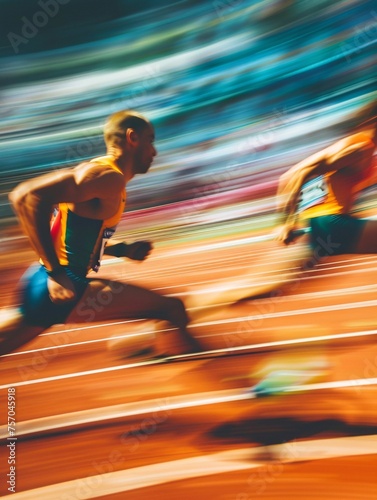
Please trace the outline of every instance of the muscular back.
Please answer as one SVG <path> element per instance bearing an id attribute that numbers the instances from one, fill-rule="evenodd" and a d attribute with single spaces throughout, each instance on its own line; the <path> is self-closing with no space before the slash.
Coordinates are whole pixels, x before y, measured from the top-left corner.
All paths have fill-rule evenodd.
<path id="1" fill-rule="evenodd" d="M 125 207 L 125 195 L 123 175 L 110 159 L 104 164 L 97 164 L 95 160 L 91 163 L 80 165 L 74 170 L 75 181 L 81 190 L 85 192 L 87 199 L 66 203 L 62 202 L 58 203 L 58 209 L 52 224 L 51 233 L 56 254 L 60 264 L 78 269 L 83 273 L 91 269 L 98 269 L 106 242 L 114 233 Z M 92 189 L 93 186 L 100 184 L 100 193 Z M 89 197 L 91 192 L 94 197 Z"/>
<path id="2" fill-rule="evenodd" d="M 10 200 L 24 230 L 37 254 L 41 258 L 47 269 L 53 269 L 65 262 L 71 260 L 71 253 L 65 248 L 68 240 L 75 257 L 82 253 L 86 254 L 85 259 L 79 258 L 81 267 L 91 265 L 100 244 L 101 233 L 106 229 L 115 227 L 124 208 L 125 198 L 125 177 L 122 172 L 111 157 L 106 157 L 80 165 L 73 169 L 67 169 L 47 174 L 21 184 L 10 194 Z M 55 240 L 51 239 L 49 220 L 53 206 L 59 206 L 59 217 L 55 220 L 58 225 L 55 231 Z M 82 238 L 83 233 L 87 228 L 91 228 L 90 238 Z M 84 253 L 80 242 L 80 235 L 82 242 L 86 241 Z"/>
<path id="3" fill-rule="evenodd" d="M 76 214 L 85 217 L 93 219 L 109 219 L 117 212 L 121 203 L 125 201 L 125 196 L 124 192 L 125 184 L 124 176 L 112 161 L 108 159 L 105 164 L 105 158 L 101 158 L 97 164 L 97 158 L 88 163 L 81 164 L 72 171 L 77 184 L 80 189 L 92 191 L 93 197 L 85 200 L 68 203 L 69 209 Z M 89 188 L 92 184 L 92 189 Z"/>

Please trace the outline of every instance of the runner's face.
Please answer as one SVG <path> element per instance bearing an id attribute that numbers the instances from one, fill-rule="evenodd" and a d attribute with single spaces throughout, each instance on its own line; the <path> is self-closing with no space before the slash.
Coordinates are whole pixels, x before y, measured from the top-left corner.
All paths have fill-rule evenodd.
<path id="1" fill-rule="evenodd" d="M 142 174 L 148 172 L 154 158 L 157 154 L 154 144 L 155 135 L 154 134 L 154 130 L 152 126 L 148 125 L 138 136 L 138 145 L 135 152 L 135 162 L 134 164 L 135 174 Z"/>

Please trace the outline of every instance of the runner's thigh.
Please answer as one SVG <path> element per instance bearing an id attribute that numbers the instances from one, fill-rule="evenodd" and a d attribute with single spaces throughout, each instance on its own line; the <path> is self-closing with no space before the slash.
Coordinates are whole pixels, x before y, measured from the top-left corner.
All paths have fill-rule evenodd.
<path id="1" fill-rule="evenodd" d="M 87 287 L 84 294 L 79 302 L 67 319 L 66 323 L 75 323 L 92 322 L 115 319 L 130 318 L 153 318 L 158 319 L 163 317 L 162 311 L 166 310 L 169 299 L 152 291 L 137 286 L 109 280 L 92 279 Z"/>
<path id="2" fill-rule="evenodd" d="M 356 246 L 356 253 L 364 254 L 368 254 L 368 253 L 372 254 L 377 253 L 377 220 L 367 220 L 361 233 L 358 239 Z"/>

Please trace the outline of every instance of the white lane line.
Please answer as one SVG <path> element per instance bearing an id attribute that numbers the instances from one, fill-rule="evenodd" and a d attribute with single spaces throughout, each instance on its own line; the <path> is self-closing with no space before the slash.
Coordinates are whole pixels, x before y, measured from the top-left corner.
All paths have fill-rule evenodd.
<path id="1" fill-rule="evenodd" d="M 227 324 L 245 321 L 248 322 L 258 319 L 266 319 L 304 315 L 311 314 L 316 314 L 324 312 L 341 311 L 339 310 L 373 307 L 377 306 L 377 300 L 370 300 L 368 301 L 354 302 L 335 305 L 324 306 L 309 308 L 296 309 L 294 310 L 252 315 L 244 317 L 228 318 L 199 323 L 192 325 L 194 327 L 199 327 L 223 324 Z"/>
<path id="2" fill-rule="evenodd" d="M 125 320 L 107 323 L 101 323 L 92 325 L 88 325 L 80 327 L 67 328 L 63 330 L 54 331 L 40 334 L 39 337 L 54 335 L 65 333 L 77 332 L 77 331 L 94 329 L 98 328 L 102 328 L 117 325 L 131 323 L 140 322 L 145 320 L 133 319 L 129 319 Z"/>
<path id="3" fill-rule="evenodd" d="M 104 368 L 91 370 L 83 372 L 78 372 L 43 378 L 18 382 L 7 384 L 0 386 L 0 390 L 5 389 L 12 387 L 19 387 L 31 385 L 38 383 L 54 382 L 56 381 L 85 376 L 100 374 L 127 369 L 147 366 L 155 364 L 161 364 L 161 360 L 150 360 L 136 363 Z"/>
<path id="4" fill-rule="evenodd" d="M 193 328 L 221 324 L 226 324 L 240 322 L 251 322 L 262 317 L 264 319 L 270 319 L 278 317 L 291 316 L 348 309 L 362 307 L 373 307 L 377 304 L 377 300 L 372 301 L 366 301 L 354 303 L 349 303 L 337 305 L 322 306 L 314 308 L 299 309 L 277 313 L 261 314 L 262 315 L 244 317 L 227 319 L 213 320 L 209 322 L 204 322 L 192 325 Z M 114 337 L 111 337 L 66 344 L 59 344 L 48 347 L 40 348 L 34 350 L 20 351 L 3 355 L 3 358 L 57 349 L 107 341 Z M 126 320 L 109 323 L 103 323 L 96 325 L 77 327 L 41 334 L 40 336 L 46 336 L 55 335 L 63 333 L 65 334 L 89 329 L 111 327 L 116 325 L 140 322 L 144 320 Z M 325 292 L 314 292 L 300 296 L 302 295 L 284 297 L 287 301 L 306 300 L 312 297 L 332 296 L 332 290 Z M 345 295 L 368 290 L 372 291 L 376 289 L 376 285 L 367 285 L 369 286 L 356 287 L 338 290 L 336 295 Z M 145 334 L 151 333 L 150 329 L 142 333 Z M 199 309 L 201 308 L 190 308 L 189 310 Z M 131 336 L 135 334 L 124 335 Z M 276 298 L 271 299 L 276 301 Z M 222 333 L 217 335 L 224 335 Z M 210 335 L 211 337 L 216 335 Z"/>
<path id="5" fill-rule="evenodd" d="M 181 255 L 187 255 L 187 254 L 204 252 L 210 250 L 229 248 L 255 243 L 267 241 L 271 241 L 276 238 L 276 234 L 270 233 L 265 235 L 254 236 L 226 241 L 201 245 L 194 246 L 190 248 L 178 249 L 164 253 L 162 257 L 169 257 Z"/>
<path id="6" fill-rule="evenodd" d="M 293 295 L 281 296 L 280 297 L 284 302 L 291 301 L 307 301 L 313 298 L 318 298 L 337 297 L 345 295 L 355 295 L 361 293 L 369 293 L 377 291 L 377 284 L 370 284 L 368 285 L 363 285 L 357 286 L 323 290 L 321 291 L 298 294 Z"/>
<path id="7" fill-rule="evenodd" d="M 231 289 L 245 289 L 244 300 L 253 300 L 253 294 L 255 294 L 255 289 L 269 287 L 271 292 L 274 291 L 278 291 L 284 284 L 295 284 L 315 280 L 324 280 L 324 275 L 310 276 L 306 276 L 298 271 L 293 270 L 292 275 L 284 279 L 276 275 L 275 279 L 268 281 L 271 277 L 264 281 L 247 282 L 243 284 L 237 283 L 236 279 L 243 282 L 247 281 L 245 277 L 237 277 L 233 280 L 226 280 L 218 282 L 214 281 L 209 282 L 210 286 L 204 289 L 185 291 L 168 294 L 171 296 L 180 297 L 187 297 L 205 295 L 209 293 L 225 291 Z M 325 275 L 326 279 L 330 277 L 337 277 L 341 275 L 357 274 L 363 272 L 371 273 L 372 269 L 367 269 L 362 271 L 354 271 L 339 273 L 335 273 L 331 275 Z M 288 272 L 282 271 L 285 275 L 292 272 Z M 333 294 L 337 295 L 337 289 Z M 276 297 L 270 297 L 270 299 L 276 299 Z M 280 298 L 286 297 L 283 294 Z M 155 288 L 155 290 L 160 290 L 159 288 Z M 323 292 L 317 292 L 319 295 Z M 375 269 L 377 272 L 377 267 Z"/>
<path id="8" fill-rule="evenodd" d="M 303 278 L 307 280 L 318 279 L 326 279 L 334 277 L 346 276 L 346 277 L 354 275 L 369 273 L 369 274 L 377 272 L 377 267 L 366 267 L 366 268 L 350 270 L 351 271 L 338 271 L 331 273 L 324 274 L 318 273 L 316 276 L 316 269 L 312 270 L 306 271 L 307 275 Z M 349 266 L 343 266 L 347 268 Z"/>
<path id="9" fill-rule="evenodd" d="M 300 247 L 297 247 L 295 253 L 292 248 L 287 256 L 280 248 L 269 249 L 267 255 L 265 249 L 257 252 L 254 249 L 248 256 L 243 254 L 236 257 L 236 262 L 252 262 L 257 258 L 263 257 L 263 264 L 276 261 L 277 256 L 280 262 L 292 262 L 295 258 L 295 254 L 301 255 Z M 333 258 L 329 261 L 325 259 L 317 263 L 316 268 L 330 268 L 337 265 L 355 264 L 361 266 L 361 265 L 376 264 L 377 255 L 359 256 L 355 254 L 350 258 L 340 258 L 344 256 L 339 256 L 338 261 Z M 209 258 L 204 255 L 201 262 L 205 265 L 213 265 L 217 267 L 222 264 L 229 263 L 235 264 L 235 260 L 234 256 L 218 256 L 214 255 Z M 176 266 L 172 266 L 172 261 L 169 255 L 169 265 L 164 265 L 164 271 L 160 271 L 160 274 L 179 269 L 187 270 L 191 268 L 196 268 L 197 266 L 191 262 L 184 262 Z M 156 255 L 154 258 L 152 255 L 151 259 L 160 260 L 165 259 L 165 255 Z M 150 270 L 145 270 L 150 274 L 154 272 L 158 272 L 158 270 Z M 138 276 L 137 272 L 131 275 Z M 248 268 L 253 267 L 245 265 Z M 310 260 L 309 256 L 306 260 Z M 121 262 L 118 260 L 118 264 Z"/>
<path id="10" fill-rule="evenodd" d="M 266 466 L 265 462 L 257 460 L 261 453 L 272 453 L 280 463 L 293 463 L 314 460 L 334 459 L 340 457 L 354 457 L 366 455 L 375 455 L 377 451 L 377 436 L 373 435 L 302 441 L 263 447 L 235 449 L 200 456 L 143 466 L 81 478 L 12 494 L 12 498 L 19 500 L 62 500 L 66 498 L 79 498 L 83 500 L 88 500 L 159 485 L 168 484 L 174 481 L 185 481 L 196 478 L 219 474 L 223 474 Z"/>
<path id="11" fill-rule="evenodd" d="M 286 340 L 255 344 L 251 344 L 238 347 L 242 350 L 253 350 L 268 347 L 293 344 L 299 343 L 314 342 L 322 340 L 326 340 L 350 338 L 356 338 L 364 336 L 372 336 L 377 334 L 377 330 L 368 330 L 370 331 L 353 332 L 333 334 L 328 336 L 324 336 L 308 337 Z M 36 349 L 9 353 L 2 356 L 3 358 L 24 355 L 36 354 L 36 353 L 79 346 L 111 341 L 118 339 L 123 339 L 135 336 L 148 336 L 152 333 L 156 334 L 167 330 L 147 329 L 141 333 L 134 334 L 128 333 L 97 339 L 93 339 L 85 341 L 80 341 L 73 343 L 56 345 L 49 347 L 43 347 Z M 192 355 L 194 356 L 218 353 L 230 353 L 235 348 L 220 349 L 200 352 Z M 227 332 L 219 334 L 197 335 L 196 338 L 212 338 L 225 335 L 237 335 L 239 332 Z M 312 323 L 310 324 L 299 324 L 300 328 L 304 331 L 309 328 L 318 327 L 318 325 Z M 276 327 L 272 326 L 268 327 L 262 327 L 258 328 L 258 332 L 276 331 Z M 279 330 L 288 330 L 293 328 L 289 325 L 284 326 L 279 326 Z M 191 355 L 181 355 L 183 360 L 183 358 Z M 171 357 L 173 361 L 176 357 Z"/>
<path id="12" fill-rule="evenodd" d="M 257 253 L 253 251 L 247 260 L 245 256 L 237 257 L 238 266 L 233 266 L 232 269 L 238 269 L 242 272 L 246 269 L 254 270 L 254 266 L 247 265 L 246 262 L 252 261 L 263 256 L 263 265 L 268 265 L 269 262 L 275 262 L 275 261 L 291 263 L 295 261 L 294 255 L 286 256 L 278 249 L 269 251 L 267 257 L 265 251 Z M 321 261 L 316 265 L 314 269 L 328 270 L 337 265 L 343 265 L 347 266 L 348 263 L 353 266 L 363 266 L 375 264 L 377 256 L 359 257 L 345 258 L 337 260 L 325 261 Z M 171 259 L 168 265 L 164 265 L 164 270 L 160 271 L 153 269 L 145 269 L 142 275 L 147 276 L 153 275 L 156 276 L 160 275 L 166 277 L 170 273 L 174 276 L 178 268 L 181 274 L 182 270 L 186 272 L 193 268 L 197 271 L 198 266 L 192 262 L 182 263 L 177 266 L 172 266 Z M 201 261 L 201 266 L 211 266 L 216 269 L 228 263 L 234 264 L 235 261 L 234 256 L 217 258 L 213 256 L 210 260 L 203 257 L 204 260 Z M 133 273 L 129 268 L 126 275 L 134 279 L 140 277 L 138 272 Z M 164 256 L 156 256 L 160 259 Z M 208 268 L 202 271 L 207 272 Z M 240 264 L 245 261 L 245 265 Z"/>
<path id="13" fill-rule="evenodd" d="M 347 268 L 352 268 L 364 266 L 367 266 L 368 270 L 371 267 L 367 265 L 370 264 L 376 264 L 376 258 L 368 262 L 355 262 L 351 260 L 341 261 L 337 263 L 328 263 L 328 265 L 321 268 L 321 272 L 323 270 L 333 270 Z M 313 268 L 314 272 L 315 268 Z"/>
<path id="14" fill-rule="evenodd" d="M 313 298 L 323 298 L 336 296 L 347 295 L 351 295 L 359 293 L 370 293 L 377 290 L 377 285 L 373 284 L 369 285 L 359 286 L 345 288 L 334 290 L 330 290 L 294 295 L 275 297 L 270 300 L 277 300 L 284 299 L 285 302 L 307 301 Z M 139 323 L 145 320 L 134 319 L 136 320 L 127 320 L 108 323 L 103 323 L 79 327 L 67 328 L 63 330 L 53 331 L 40 334 L 40 337 L 71 333 L 75 332 L 115 326 L 115 325 Z M 57 344 L 50 347 L 40 348 L 32 350 L 13 352 L 2 356 L 3 358 L 28 354 L 60 348 L 71 347 L 77 345 L 82 345 L 106 341 L 116 338 L 123 338 L 130 335 L 126 334 L 118 337 L 103 338 L 66 344 Z M 189 308 L 188 311 L 199 309 L 198 307 L 194 308 Z M 150 333 L 148 330 L 144 333 Z M 305 328 L 303 324 L 301 328 Z"/>
<path id="15" fill-rule="evenodd" d="M 253 274 L 254 284 L 252 278 L 250 282 L 238 287 L 241 288 L 250 289 L 251 296 L 255 287 L 276 285 L 276 288 L 286 284 L 316 280 L 330 279 L 334 277 L 346 276 L 369 273 L 377 271 L 377 267 L 370 267 L 363 269 L 359 269 L 348 271 L 338 271 L 333 273 L 329 273 L 325 275 L 321 274 L 310 274 L 316 272 L 316 270 L 309 270 L 301 273 L 298 268 L 291 268 L 280 271 L 285 274 L 292 273 L 292 277 L 283 280 L 278 278 L 278 273 L 273 272 L 257 273 Z M 195 286 L 203 284 L 211 284 L 215 286 L 222 283 L 227 282 L 231 283 L 232 279 L 224 279 L 222 280 L 208 280 L 206 281 L 193 283 L 192 286 Z M 208 292 L 208 288 L 207 290 L 202 290 L 171 294 L 176 296 L 195 295 L 204 294 Z M 259 275 L 266 277 L 266 281 L 260 282 L 255 282 Z M 242 275 L 236 277 L 232 280 L 239 279 L 245 281 L 247 272 Z M 187 287 L 191 286 L 189 283 L 178 287 Z M 163 290 L 163 287 L 156 287 L 155 290 Z M 269 273 L 271 276 L 267 276 Z M 271 279 L 275 276 L 275 279 Z"/>
<path id="16" fill-rule="evenodd" d="M 229 281 L 244 277 L 245 277 L 245 272 L 238 275 L 234 273 L 233 278 L 222 278 L 218 279 L 214 278 L 205 280 L 188 282 L 177 285 L 168 285 L 164 286 L 154 287 L 153 290 L 164 290 L 174 288 L 185 288 L 209 284 L 214 284 L 223 282 L 227 280 Z M 284 269 L 284 273 L 301 273 L 302 278 L 307 280 L 312 278 L 314 276 L 305 276 L 304 272 L 301 272 L 297 266 L 295 267 L 288 267 Z M 253 273 L 252 277 L 255 282 L 259 276 L 276 275 L 276 271 L 265 271 L 267 272 Z M 305 271 L 307 274 L 316 272 L 319 270 L 316 269 Z M 250 281 L 249 285 L 252 290 L 253 285 L 253 281 Z M 334 273 L 335 276 L 339 273 Z M 322 279 L 325 276 L 321 275 Z M 356 273 L 353 270 L 352 273 Z M 295 278 L 296 281 L 299 278 Z M 240 270 L 239 266 L 237 269 Z M 370 271 L 370 268 L 367 269 Z"/>
<path id="17" fill-rule="evenodd" d="M 80 341 L 73 343 L 56 345 L 49 347 L 44 347 L 32 350 L 9 353 L 1 356 L 4 357 L 18 356 L 20 355 L 27 354 L 27 355 L 51 350 L 68 348 L 73 347 L 104 342 L 108 341 L 113 340 L 139 336 L 143 336 L 147 335 L 151 333 L 155 333 L 162 330 L 150 330 L 142 333 L 134 334 L 129 334 L 113 336 L 105 338 L 86 340 L 88 341 Z"/>
<path id="18" fill-rule="evenodd" d="M 376 262 L 377 256 L 377 255 L 368 254 L 368 255 L 357 254 L 353 254 L 351 258 L 344 258 L 344 256 L 336 256 L 340 258 L 338 259 L 340 260 L 331 260 L 330 262 L 325 260 L 321 262 L 321 260 L 319 263 L 317 267 L 330 267 L 334 264 L 342 264 L 350 262 L 350 263 L 359 262 L 362 264 L 364 263 L 367 264 L 371 263 Z"/>
<path id="19" fill-rule="evenodd" d="M 17 427 L 17 438 L 30 435 L 35 436 L 40 433 L 52 431 L 56 432 L 66 428 L 116 420 L 122 418 L 170 412 L 184 409 L 217 404 L 231 403 L 237 401 L 256 399 L 258 396 L 253 387 L 242 387 L 244 388 L 215 391 L 168 397 L 138 402 L 127 403 L 56 415 L 18 422 Z M 357 388 L 377 385 L 377 378 L 364 378 L 352 380 L 343 380 L 281 386 L 276 388 L 277 394 L 313 391 L 318 390 Z M 9 436 L 7 426 L 0 426 L 0 440 L 5 440 Z M 254 387 L 258 388 L 259 384 Z"/>
<path id="20" fill-rule="evenodd" d="M 304 344 L 320 342 L 331 340 L 348 339 L 373 336 L 377 334 L 377 330 L 362 331 L 347 333 L 286 340 L 269 342 L 209 350 L 196 353 L 171 356 L 162 360 L 149 360 L 136 363 L 98 369 L 81 372 L 77 372 L 38 379 L 28 380 L 20 382 L 14 382 L 0 386 L 0 390 L 12 387 L 19 387 L 74 378 L 84 376 L 106 373 L 120 370 L 174 362 L 183 360 L 192 361 L 199 361 L 205 359 L 209 356 L 222 356 L 240 352 L 245 354 L 278 347 Z M 221 334 L 213 334 L 215 336 Z"/>
<path id="21" fill-rule="evenodd" d="M 74 427 L 79 425 L 102 422 L 147 414 L 165 413 L 181 409 L 245 400 L 256 397 L 251 393 L 249 388 L 217 391 L 214 391 L 178 396 L 167 397 L 139 402 L 128 403 L 74 412 L 18 422 L 17 427 L 17 437 L 29 435 L 34 435 L 39 433 L 53 430 L 55 431 L 69 427 Z M 3 440 L 7 438 L 7 426 L 0 426 L 0 439 Z"/>
<path id="22" fill-rule="evenodd" d="M 163 331 L 165 332 L 169 329 L 165 328 L 162 330 L 156 329 L 146 330 L 141 333 L 133 334 L 128 333 L 115 335 L 105 338 L 86 340 L 88 341 L 78 341 L 74 343 L 56 345 L 49 347 L 42 347 L 37 349 L 33 349 L 25 351 L 14 352 L 2 355 L 3 358 L 8 357 L 33 354 L 41 352 L 85 345 L 104 342 L 111 340 L 111 341 L 123 339 L 135 336 L 148 336 L 152 333 L 156 334 Z M 303 330 L 317 328 L 319 326 L 311 322 L 311 324 L 300 324 L 300 328 Z M 276 327 L 269 326 L 271 327 L 264 327 L 258 328 L 258 332 L 276 331 Z M 286 330 L 293 329 L 291 325 L 279 326 L 279 330 Z M 196 337 L 198 338 L 204 338 L 216 336 L 217 335 L 202 335 Z M 203 354 L 208 351 L 202 351 Z M 174 330 L 172 327 L 169 330 Z"/>
<path id="23" fill-rule="evenodd" d="M 282 347 L 292 345 L 296 345 L 320 342 L 332 340 L 349 339 L 357 339 L 357 338 L 373 336 L 377 335 L 377 330 L 367 330 L 369 331 L 364 331 L 324 335 L 275 341 L 252 344 L 235 347 L 223 348 L 207 351 L 203 351 L 199 353 L 180 355 L 186 359 L 193 357 L 197 357 L 201 355 L 229 354 L 241 351 L 250 352 L 250 353 L 274 347 Z M 239 332 L 229 332 L 221 334 L 216 333 L 207 335 L 202 335 L 203 338 L 216 337 L 226 335 L 228 340 L 231 340 L 231 335 L 239 336 Z"/>

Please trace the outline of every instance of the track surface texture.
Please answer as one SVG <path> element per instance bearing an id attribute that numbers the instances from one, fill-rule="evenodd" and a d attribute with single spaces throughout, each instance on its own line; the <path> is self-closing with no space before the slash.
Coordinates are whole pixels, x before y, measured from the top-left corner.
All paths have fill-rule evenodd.
<path id="1" fill-rule="evenodd" d="M 377 349 L 376 345 L 377 257 L 372 255 L 347 255 L 329 258 L 284 283 L 276 294 L 238 303 L 197 324 L 191 330 L 204 349 L 199 355 L 173 357 L 167 360 L 127 359 L 107 350 L 108 338 L 129 336 L 143 322 L 124 319 L 104 324 L 95 323 L 57 325 L 17 351 L 0 359 L 1 437 L 0 498 L 66 500 L 99 498 L 109 500 L 132 499 L 211 499 L 218 500 L 281 499 L 376 499 L 377 483 L 375 472 L 377 464 Z M 102 267 L 100 275 L 146 286 L 165 293 L 186 298 L 219 282 L 240 276 L 261 283 L 280 279 L 271 270 L 281 254 L 268 242 L 251 244 L 241 240 L 231 243 L 224 238 L 198 246 L 191 243 L 157 248 L 145 264 L 110 260 Z M 7 245 L 1 255 L 2 286 L 1 305 L 12 305 L 11 288 L 33 257 L 30 251 L 17 240 Z M 7 417 L 9 394 L 15 394 L 16 433 L 11 437 Z M 15 459 L 15 494 L 9 490 L 11 460 Z M 169 332 L 158 332 L 169 340 Z"/>

